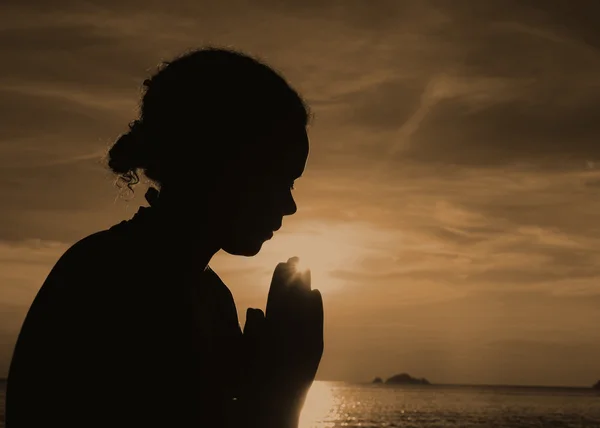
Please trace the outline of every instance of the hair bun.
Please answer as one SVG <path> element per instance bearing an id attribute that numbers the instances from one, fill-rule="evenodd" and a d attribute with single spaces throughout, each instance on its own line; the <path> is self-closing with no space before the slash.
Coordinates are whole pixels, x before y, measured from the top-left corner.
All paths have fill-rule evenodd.
<path id="1" fill-rule="evenodd" d="M 121 135 L 109 151 L 108 156 L 108 165 L 111 170 L 118 174 L 126 174 L 129 172 L 134 171 L 138 168 L 142 167 L 141 144 L 139 133 L 139 122 L 137 121 L 130 125 L 130 129 L 128 132 Z"/>

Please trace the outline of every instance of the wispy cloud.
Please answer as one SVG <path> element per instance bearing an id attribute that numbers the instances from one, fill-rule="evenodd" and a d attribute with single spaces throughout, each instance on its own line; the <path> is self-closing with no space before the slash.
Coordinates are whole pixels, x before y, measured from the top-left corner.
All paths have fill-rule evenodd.
<path id="1" fill-rule="evenodd" d="M 599 350 L 584 344 L 597 333 L 591 326 L 598 317 L 591 304 L 598 298 L 600 237 L 597 158 L 600 129 L 599 39 L 595 3 L 545 2 L 543 7 L 517 0 L 475 2 L 430 0 L 365 2 L 360 0 L 321 2 L 311 1 L 193 2 L 165 7 L 140 1 L 65 1 L 59 6 L 35 0 L 25 3 L 11 1 L 0 4 L 0 41 L 6 66 L 0 70 L 0 190 L 4 203 L 0 218 L 0 262 L 2 266 L 3 307 L 14 312 L 4 334 L 14 337 L 28 303 L 64 247 L 31 246 L 28 239 L 69 243 L 132 215 L 143 195 L 142 189 L 131 202 L 114 202 L 117 191 L 100 160 L 110 142 L 135 118 L 141 83 L 160 61 L 204 43 L 235 47 L 258 55 L 282 71 L 310 102 L 316 116 L 310 131 L 313 144 L 308 168 L 296 191 L 299 211 L 258 257 L 247 260 L 218 256 L 214 266 L 232 288 L 241 308 L 262 305 L 274 263 L 296 251 L 309 252 L 316 245 L 334 256 L 314 285 L 327 289 L 328 345 L 322 372 L 325 377 L 373 377 L 369 367 L 379 360 L 379 374 L 396 369 L 399 360 L 409 370 L 451 381 L 473 369 L 482 380 L 511 381 L 528 378 L 520 358 L 505 350 L 502 363 L 493 352 L 516 346 L 514 340 L 524 340 L 532 362 L 551 346 L 532 344 L 541 332 L 530 325 L 542 319 L 548 331 L 556 331 L 554 351 L 566 358 L 572 334 L 597 360 Z M 422 357 L 427 349 L 440 353 L 439 363 Z M 505 380 L 496 368 L 513 366 Z M 475 365 L 482 354 L 489 357 L 485 366 Z M 481 338 L 497 338 L 489 347 Z M 557 374 L 553 383 L 570 377 Z"/>

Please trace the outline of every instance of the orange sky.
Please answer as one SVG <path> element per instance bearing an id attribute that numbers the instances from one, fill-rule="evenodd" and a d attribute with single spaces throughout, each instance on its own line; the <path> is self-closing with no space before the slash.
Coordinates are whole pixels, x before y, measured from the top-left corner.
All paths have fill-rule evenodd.
<path id="1" fill-rule="evenodd" d="M 169 2 L 97 0 L 57 2 L 4 0 L 0 5 L 0 44 L 3 54 L 0 83 L 0 375 L 5 374 L 16 335 L 27 309 L 54 262 L 76 240 L 134 214 L 144 190 L 131 202 L 122 201 L 99 157 L 135 115 L 142 81 L 158 62 L 205 43 L 229 45 L 258 55 L 280 70 L 303 93 L 316 115 L 310 130 L 312 150 L 305 176 L 296 183 L 299 210 L 258 256 L 247 260 L 219 254 L 212 265 L 234 292 L 242 320 L 246 306 L 264 306 L 270 274 L 276 263 L 298 253 L 312 266 L 314 286 L 323 290 L 326 307 L 326 347 L 319 378 L 335 380 L 366 380 L 405 371 L 441 383 L 489 383 L 590 385 L 600 377 L 600 174 L 596 163 L 600 157 L 600 36 L 595 23 L 600 7 L 591 2 L 508 0 L 307 1 L 281 0 Z"/>

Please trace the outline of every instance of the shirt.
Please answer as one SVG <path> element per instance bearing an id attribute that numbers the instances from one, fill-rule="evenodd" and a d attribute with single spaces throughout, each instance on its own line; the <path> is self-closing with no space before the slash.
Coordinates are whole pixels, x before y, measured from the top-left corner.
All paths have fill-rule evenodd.
<path id="1" fill-rule="evenodd" d="M 232 413 L 240 381 L 241 333 L 234 301 L 229 290 L 211 268 L 198 272 L 179 254 L 177 245 L 184 240 L 153 231 L 151 209 L 142 207 L 132 219 L 87 237 L 73 245 L 57 262 L 31 305 L 20 332 L 11 363 L 7 383 L 5 416 L 7 428 L 58 426 L 66 427 L 166 427 L 225 427 Z"/>

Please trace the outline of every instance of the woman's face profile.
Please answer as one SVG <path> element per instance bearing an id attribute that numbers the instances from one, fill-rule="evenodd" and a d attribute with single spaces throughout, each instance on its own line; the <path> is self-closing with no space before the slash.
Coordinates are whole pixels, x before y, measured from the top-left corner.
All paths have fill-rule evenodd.
<path id="1" fill-rule="evenodd" d="M 294 127 L 289 125 L 280 127 L 265 137 L 266 141 L 261 142 L 261 147 L 269 147 L 261 152 L 251 161 L 246 160 L 244 167 L 235 172 L 235 177 L 226 191 L 223 216 L 223 240 L 221 246 L 224 251 L 234 255 L 252 256 L 257 254 L 265 241 L 269 240 L 282 225 L 283 216 L 295 214 L 297 207 L 292 194 L 295 180 L 302 176 L 308 156 L 309 147 L 306 127 Z"/>

